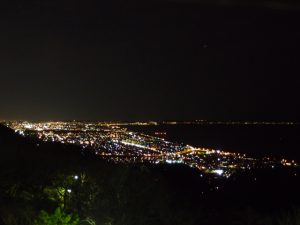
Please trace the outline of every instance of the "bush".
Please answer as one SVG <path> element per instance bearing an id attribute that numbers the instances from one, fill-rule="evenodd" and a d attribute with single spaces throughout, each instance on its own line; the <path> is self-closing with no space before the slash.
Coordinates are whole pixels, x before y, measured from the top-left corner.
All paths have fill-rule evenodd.
<path id="1" fill-rule="evenodd" d="M 57 208 L 53 214 L 48 214 L 47 212 L 43 211 L 41 211 L 37 220 L 35 220 L 34 225 L 77 225 L 79 224 L 79 220 L 78 216 L 73 216 L 69 214 L 66 214 L 61 208 Z"/>

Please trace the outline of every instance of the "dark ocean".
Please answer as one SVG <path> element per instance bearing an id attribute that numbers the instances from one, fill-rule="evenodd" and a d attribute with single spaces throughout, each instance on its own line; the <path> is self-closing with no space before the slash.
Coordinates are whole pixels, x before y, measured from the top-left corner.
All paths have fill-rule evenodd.
<path id="1" fill-rule="evenodd" d="M 248 155 L 259 156 L 272 156 L 298 160 L 300 163 L 300 125 L 160 125 L 158 126 L 127 126 L 128 130 L 140 132 L 151 135 L 155 135 L 155 132 L 166 132 L 165 139 L 173 142 L 189 144 L 195 147 L 204 147 L 223 150 L 225 151 L 234 152 L 247 153 Z"/>

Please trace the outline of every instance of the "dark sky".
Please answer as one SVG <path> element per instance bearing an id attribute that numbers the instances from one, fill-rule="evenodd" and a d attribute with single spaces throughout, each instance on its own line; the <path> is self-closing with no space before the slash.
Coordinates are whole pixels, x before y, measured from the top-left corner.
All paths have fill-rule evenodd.
<path id="1" fill-rule="evenodd" d="M 94 1 L 46 0 L 42 1 L 13 1 L 1 2 L 0 15 L 0 119 L 53 120 L 79 119 L 98 120 L 151 120 L 174 119 L 245 120 L 299 120 L 300 37 L 300 13 L 292 3 L 286 7 L 276 3 L 267 5 L 251 6 L 244 4 L 203 4 L 196 1 L 188 3 L 180 0 L 172 2 L 162 1 L 149 1 L 144 3 L 117 1 L 108 2 Z"/>

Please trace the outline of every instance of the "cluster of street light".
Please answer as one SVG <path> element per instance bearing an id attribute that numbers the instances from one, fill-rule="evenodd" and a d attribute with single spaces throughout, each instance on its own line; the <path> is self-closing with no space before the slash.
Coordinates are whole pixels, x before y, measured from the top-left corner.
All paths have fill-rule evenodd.
<path id="1" fill-rule="evenodd" d="M 132 163 L 136 162 L 143 163 L 145 162 L 159 164 L 159 163 L 180 164 L 185 164 L 191 167 L 199 169 L 202 173 L 207 173 L 222 177 L 229 177 L 238 170 L 249 170 L 257 168 L 274 168 L 280 166 L 297 166 L 296 161 L 289 161 L 285 159 L 279 161 L 269 158 L 265 158 L 259 159 L 247 157 L 246 155 L 242 154 L 202 148 L 197 148 L 187 145 L 170 142 L 158 137 L 130 131 L 123 127 L 115 123 L 93 122 L 44 122 L 36 123 L 20 121 L 5 122 L 10 127 L 23 136 L 27 136 L 36 137 L 47 142 L 56 142 L 79 145 L 84 149 L 89 149 L 93 150 L 95 154 L 110 161 L 126 163 Z"/>

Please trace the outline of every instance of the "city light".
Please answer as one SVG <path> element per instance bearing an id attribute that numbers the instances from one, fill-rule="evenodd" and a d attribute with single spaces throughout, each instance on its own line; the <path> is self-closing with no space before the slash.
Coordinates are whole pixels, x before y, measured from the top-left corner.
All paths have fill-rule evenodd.
<path id="1" fill-rule="evenodd" d="M 80 146 L 84 149 L 90 149 L 97 155 L 109 161 L 117 163 L 128 163 L 147 162 L 157 164 L 163 163 L 172 164 L 184 164 L 197 169 L 203 174 L 214 174 L 219 177 L 229 178 L 234 173 L 239 170 L 262 168 L 274 168 L 280 166 L 286 166 L 288 167 L 297 166 L 296 162 L 284 159 L 277 161 L 268 157 L 257 159 L 249 157 L 244 154 L 204 148 L 199 148 L 189 145 L 173 143 L 157 136 L 151 136 L 136 132 L 129 131 L 118 123 L 80 122 L 73 121 L 71 122 L 43 122 L 39 123 L 23 122 L 11 122 L 6 124 L 22 136 L 36 137 L 45 142 L 56 142 L 72 144 Z M 151 124 L 139 122 L 135 122 L 134 125 L 158 125 L 152 121 Z M 78 180 L 79 176 L 75 174 L 74 179 Z M 159 136 L 166 133 L 158 132 Z"/>
<path id="2" fill-rule="evenodd" d="M 213 170 L 212 172 L 220 176 L 223 175 L 224 171 L 220 169 L 216 170 Z"/>

